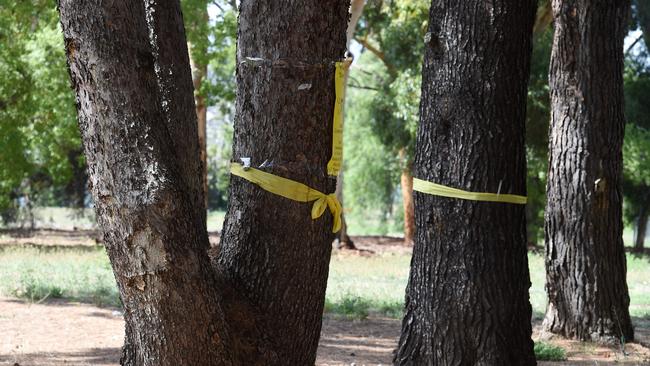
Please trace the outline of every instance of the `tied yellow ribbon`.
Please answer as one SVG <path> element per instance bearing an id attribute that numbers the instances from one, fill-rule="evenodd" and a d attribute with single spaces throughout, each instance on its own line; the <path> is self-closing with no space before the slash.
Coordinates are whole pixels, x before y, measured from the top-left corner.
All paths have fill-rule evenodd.
<path id="1" fill-rule="evenodd" d="M 331 158 L 327 166 L 329 176 L 338 176 L 341 168 L 343 153 L 343 131 L 344 115 L 345 87 L 346 76 L 348 69 L 351 65 L 352 59 L 349 58 L 344 61 L 336 62 L 335 65 L 335 100 L 333 122 L 332 153 Z"/>
<path id="2" fill-rule="evenodd" d="M 518 195 L 508 194 L 499 194 L 475 192 L 466 191 L 441 185 L 416 178 L 413 178 L 413 190 L 424 193 L 439 196 L 469 200 L 496 202 L 500 202 L 518 204 L 527 204 L 527 197 Z"/>
<path id="3" fill-rule="evenodd" d="M 241 164 L 237 163 L 231 163 L 231 173 L 259 186 L 263 189 L 274 194 L 299 202 L 308 202 L 315 201 L 312 207 L 311 214 L 312 219 L 318 219 L 328 207 L 334 219 L 333 228 L 332 232 L 337 233 L 341 227 L 341 219 L 342 207 L 334 193 L 327 195 L 317 190 L 311 188 L 301 183 L 252 168 L 245 170 Z"/>

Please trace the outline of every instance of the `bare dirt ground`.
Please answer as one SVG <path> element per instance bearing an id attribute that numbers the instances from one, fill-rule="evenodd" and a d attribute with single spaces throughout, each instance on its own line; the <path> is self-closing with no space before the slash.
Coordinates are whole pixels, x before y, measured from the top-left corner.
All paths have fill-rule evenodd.
<path id="1" fill-rule="evenodd" d="M 124 326 L 121 312 L 117 309 L 101 308 L 92 305 L 53 300 L 38 304 L 7 298 L 0 298 L 0 365 L 21 366 L 118 365 L 123 338 Z M 390 365 L 400 330 L 400 320 L 372 316 L 362 321 L 353 321 L 325 315 L 316 364 L 320 366 L 347 365 Z M 570 360 L 563 362 L 540 362 L 539 365 L 650 365 L 650 320 L 635 319 L 637 343 L 627 343 L 624 354 L 618 346 L 608 346 L 556 339 L 547 342 L 564 347 Z M 0 237 L 0 245 L 41 245 L 82 246 L 95 244 L 96 232 L 64 232 L 48 230 L 41 230 L 22 237 L 9 232 Z M 377 237 L 358 237 L 353 239 L 361 251 L 346 251 L 339 255 L 358 255 L 369 256 L 384 252 L 409 253 L 411 249 L 402 246 L 399 238 Z M 534 338 L 538 339 L 540 325 L 538 321 L 534 325 Z M 218 237 L 211 234 L 211 241 L 216 244 Z"/>

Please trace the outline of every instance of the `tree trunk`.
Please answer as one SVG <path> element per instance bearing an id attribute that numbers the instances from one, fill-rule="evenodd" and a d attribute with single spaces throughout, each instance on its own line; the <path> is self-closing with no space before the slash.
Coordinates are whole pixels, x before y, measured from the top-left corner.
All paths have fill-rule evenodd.
<path id="1" fill-rule="evenodd" d="M 431 8 L 423 68 L 422 95 L 414 165 L 416 178 L 470 191 L 526 195 L 526 173 L 524 131 L 532 29 L 536 7 L 535 0 L 511 0 L 486 3 L 479 0 L 452 2 L 433 0 Z M 401 335 L 395 361 L 395 365 L 535 365 L 531 338 L 531 306 L 528 300 L 529 278 L 526 245 L 525 205 L 483 202 L 441 197 L 415 192 L 416 236 L 406 297 L 406 306 Z"/>
<path id="2" fill-rule="evenodd" d="M 206 96 L 201 89 L 202 84 L 207 76 L 208 51 L 209 37 L 208 31 L 209 27 L 208 1 L 203 0 L 186 4 L 184 13 L 188 35 L 193 36 L 194 43 L 188 43 L 190 62 L 192 73 L 192 81 L 194 89 L 194 96 L 198 127 L 198 134 L 201 168 L 201 175 L 204 200 L 204 209 L 208 209 L 208 176 L 207 143 L 207 103 Z"/>
<path id="3" fill-rule="evenodd" d="M 179 3 L 175 1 L 160 3 L 153 1 L 112 2 L 71 0 L 60 0 L 58 4 L 71 77 L 76 94 L 80 128 L 88 164 L 90 184 L 100 225 L 124 306 L 127 331 L 122 365 L 209 365 L 278 364 L 257 314 L 213 269 L 207 255 L 208 243 L 200 177 L 199 152 L 190 71 Z"/>
<path id="4" fill-rule="evenodd" d="M 297 181 L 327 194 L 335 192 L 335 180 L 328 178 L 326 168 L 332 150 L 332 129 L 335 95 L 333 62 L 344 57 L 349 0 L 298 0 L 289 5 L 266 1 L 242 1 L 239 14 L 236 116 L 233 141 L 233 160 L 251 157 L 251 165 L 280 176 Z M 319 338 L 332 239 L 332 217 L 327 213 L 315 221 L 310 218 L 311 205 L 294 201 L 272 194 L 241 178 L 232 176 L 229 191 L 229 204 L 217 260 L 225 275 L 266 316 L 279 357 L 285 365 L 313 365 Z"/>
<path id="5" fill-rule="evenodd" d="M 643 34 L 644 40 L 646 47 L 646 49 L 650 50 L 650 3 L 646 0 L 636 0 L 637 9 L 637 13 L 640 26 Z"/>
<path id="6" fill-rule="evenodd" d="M 357 249 L 352 240 L 347 233 L 347 224 L 345 218 L 345 216 L 342 212 L 341 217 L 341 227 L 340 231 L 336 234 L 338 243 L 337 244 L 337 249 L 348 249 L 352 250 Z M 338 200 L 340 204 L 344 207 L 343 192 L 343 188 L 344 172 L 342 168 L 337 178 L 336 187 L 336 195 Z"/>
<path id="7" fill-rule="evenodd" d="M 411 172 L 412 168 L 412 163 L 408 162 L 402 170 L 400 179 L 403 204 L 404 226 L 404 245 L 408 246 L 412 246 L 414 242 L 415 230 L 416 225 L 415 222 L 415 208 L 413 200 L 413 177 Z M 400 152 L 400 154 L 403 158 L 406 155 Z"/>
<path id="8" fill-rule="evenodd" d="M 204 198 L 204 209 L 208 210 L 208 180 L 207 139 L 207 106 L 205 96 L 198 92 L 205 76 L 207 73 L 207 65 L 199 65 L 193 64 L 193 83 L 195 91 L 195 98 L 198 132 L 198 137 L 200 154 L 202 183 Z"/>
<path id="9" fill-rule="evenodd" d="M 88 178 L 85 164 L 82 159 L 83 155 L 83 151 L 80 149 L 75 149 L 68 151 L 68 161 L 72 170 L 72 176 L 71 180 L 66 186 L 65 191 L 68 198 L 68 202 L 72 207 L 82 209 L 85 207 L 86 190 Z"/>
<path id="10" fill-rule="evenodd" d="M 643 253 L 644 249 L 644 244 L 646 236 L 647 230 L 647 225 L 649 216 L 649 212 L 647 204 L 643 204 L 640 209 L 635 230 L 634 241 L 634 252 L 639 253 Z"/>
<path id="11" fill-rule="evenodd" d="M 358 21 L 360 18 L 365 4 L 365 0 L 352 0 L 350 6 L 350 12 L 349 19 L 346 30 L 346 50 L 349 51 L 350 43 L 353 37 Z M 347 232 L 347 223 L 345 217 L 345 213 L 341 213 L 341 229 L 337 234 L 337 249 L 357 249 Z M 343 185 L 344 183 L 344 169 L 341 169 L 337 178 L 336 189 L 336 196 L 342 206 L 344 207 Z M 347 84 L 349 72 L 345 72 L 345 87 L 347 90 Z M 347 93 L 344 92 L 344 99 Z"/>
<path id="12" fill-rule="evenodd" d="M 616 341 L 622 335 L 628 340 L 632 340 L 633 332 L 628 311 L 629 299 L 626 281 L 626 262 L 622 237 L 622 194 L 621 190 L 622 148 L 624 126 L 623 85 L 623 40 L 627 30 L 629 1 L 555 0 L 553 4 L 555 31 L 550 68 L 551 116 L 545 233 L 548 305 L 544 325 L 546 331 L 581 340 Z"/>

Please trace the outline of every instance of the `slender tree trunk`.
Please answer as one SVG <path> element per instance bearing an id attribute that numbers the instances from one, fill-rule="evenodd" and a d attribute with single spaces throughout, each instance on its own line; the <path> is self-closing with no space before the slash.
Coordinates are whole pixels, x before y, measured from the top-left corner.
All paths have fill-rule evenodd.
<path id="1" fill-rule="evenodd" d="M 415 221 L 415 210 L 413 194 L 413 189 L 412 162 L 403 162 L 406 158 L 406 153 L 405 149 L 401 149 L 399 154 L 404 166 L 401 172 L 400 180 L 403 205 L 403 211 L 404 221 L 403 225 L 404 231 L 404 245 L 412 246 L 414 242 L 415 230 L 416 226 Z"/>
<path id="2" fill-rule="evenodd" d="M 404 216 L 404 244 L 408 246 L 412 246 L 414 242 L 415 230 L 415 210 L 413 198 L 413 177 L 410 169 L 403 169 L 401 175 L 401 182 Z"/>
<path id="3" fill-rule="evenodd" d="M 267 1 L 242 1 L 240 6 L 237 60 L 237 96 L 233 143 L 233 160 L 251 157 L 251 165 L 280 176 L 300 182 L 327 194 L 335 192 L 335 179 L 328 178 L 326 168 L 332 150 L 332 129 L 335 95 L 333 62 L 344 57 L 349 0 L 298 0 L 291 5 Z M 278 354 L 285 365 L 313 365 L 319 338 L 332 239 L 332 217 L 328 212 L 315 221 L 310 218 L 311 205 L 294 201 L 272 194 L 239 177 L 232 177 L 229 191 L 229 205 L 221 240 L 218 262 L 224 273 L 237 288 L 258 307 L 266 318 L 276 344 Z"/>
<path id="4" fill-rule="evenodd" d="M 640 209 L 636 225 L 634 239 L 634 252 L 639 253 L 643 253 L 644 249 L 644 242 L 646 237 L 647 229 L 647 225 L 649 217 L 649 213 L 648 205 L 644 204 Z"/>
<path id="5" fill-rule="evenodd" d="M 461 189 L 480 192 L 498 192 L 525 195 L 526 175 L 524 131 L 532 29 L 536 7 L 535 0 L 506 0 L 487 3 L 479 0 L 452 2 L 433 0 L 431 6 L 423 69 L 420 121 L 417 136 L 414 173 L 417 178 Z M 530 285 L 526 246 L 525 206 L 505 203 L 495 203 L 446 198 L 415 192 L 416 236 L 406 297 L 406 306 L 401 335 L 395 361 L 395 365 L 535 365 L 531 338 L 531 308 L 528 291 Z"/>
<path id="6" fill-rule="evenodd" d="M 66 193 L 70 205 L 75 208 L 83 209 L 85 205 L 86 190 L 88 178 L 85 165 L 82 159 L 83 155 L 83 151 L 80 149 L 73 149 L 68 152 L 68 161 L 72 169 L 72 178 L 66 187 Z"/>
<path id="7" fill-rule="evenodd" d="M 646 48 L 650 50 L 650 3 L 646 0 L 636 0 L 637 10 L 638 17 L 640 26 L 643 33 L 644 41 L 646 45 Z"/>
<path id="8" fill-rule="evenodd" d="M 98 219 L 125 309 L 126 335 L 122 365 L 263 365 L 278 364 L 265 332 L 260 327 L 259 314 L 215 272 L 206 253 L 209 247 L 202 203 L 198 142 L 190 73 L 179 3 L 175 1 L 160 3 L 152 1 L 106 2 L 100 1 L 60 0 L 58 4 L 63 28 L 70 72 L 76 94 L 80 125 Z"/>
<path id="9" fill-rule="evenodd" d="M 629 299 L 626 281 L 626 262 L 622 237 L 622 194 L 621 190 L 622 148 L 624 126 L 623 85 L 623 40 L 627 30 L 629 1 L 553 0 L 555 31 L 550 68 L 551 105 L 552 109 L 549 145 L 549 168 L 545 222 L 547 284 L 548 304 L 544 326 L 546 331 L 581 340 L 617 340 L 622 335 L 628 340 L 632 340 L 633 332 L 628 310 Z"/>
<path id="10" fill-rule="evenodd" d="M 365 0 L 352 0 L 350 6 L 350 14 L 346 31 L 346 49 L 349 50 L 351 40 L 352 40 L 358 21 L 360 18 L 365 4 Z M 345 213 L 341 213 L 341 230 L 337 233 L 338 249 L 357 249 L 347 232 L 347 222 L 345 218 Z M 336 193 L 337 198 L 342 206 L 344 207 L 343 185 L 344 183 L 344 169 L 341 169 L 337 178 Z M 348 71 L 345 75 L 345 87 L 347 90 L 347 84 L 349 73 Z M 344 96 L 348 94 L 345 92 Z"/>
<path id="11" fill-rule="evenodd" d="M 198 134 L 199 148 L 200 154 L 202 183 L 204 198 L 204 209 L 208 210 L 208 178 L 207 141 L 207 105 L 205 96 L 198 92 L 204 79 L 207 74 L 207 65 L 200 65 L 192 63 L 193 75 L 193 82 L 195 93 L 195 101 L 197 118 Z"/>
<path id="12" fill-rule="evenodd" d="M 340 231 L 336 234 L 338 242 L 337 249 L 356 249 L 354 243 L 347 233 L 347 222 L 343 213 L 341 216 L 341 227 Z M 343 170 L 341 170 L 337 179 L 336 186 L 336 195 L 338 200 L 340 204 L 344 207 L 343 193 L 343 183 L 344 177 Z"/>

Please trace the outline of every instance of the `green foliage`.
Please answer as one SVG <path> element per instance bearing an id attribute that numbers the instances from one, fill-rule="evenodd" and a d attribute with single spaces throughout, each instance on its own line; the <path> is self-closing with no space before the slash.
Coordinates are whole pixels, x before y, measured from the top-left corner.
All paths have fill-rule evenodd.
<path id="1" fill-rule="evenodd" d="M 33 187 L 32 182 L 47 186 L 51 183 L 62 185 L 70 179 L 71 171 L 69 152 L 80 148 L 80 140 L 76 124 L 76 113 L 65 62 L 63 41 L 54 4 L 48 1 L 31 1 L 27 2 L 11 2 L 0 9 L 0 93 L 0 209 L 5 208 L 10 204 L 11 194 Z M 22 184 L 26 179 L 29 184 Z"/>
<path id="2" fill-rule="evenodd" d="M 373 55 L 383 62 L 384 70 L 376 72 L 379 76 L 378 92 L 374 94 L 373 101 L 369 106 L 370 112 L 370 123 L 373 132 L 386 147 L 395 155 L 400 154 L 402 168 L 409 168 L 412 160 L 418 120 L 418 111 L 420 98 L 421 70 L 424 48 L 424 37 L 427 29 L 429 2 L 422 0 L 378 1 L 369 1 L 366 7 L 357 31 L 357 38 L 378 49 Z M 366 66 L 360 62 L 361 67 Z"/>
<path id="3" fill-rule="evenodd" d="M 567 359 L 566 355 L 566 351 L 561 347 L 553 345 L 548 343 L 542 342 L 535 342 L 534 348 L 534 352 L 537 360 L 542 361 L 563 361 Z"/>
<path id="4" fill-rule="evenodd" d="M 201 86 L 195 92 L 200 94 L 207 98 L 207 106 L 218 106 L 223 113 L 229 109 L 235 97 L 235 59 L 237 24 L 237 9 L 232 1 L 182 0 L 181 4 L 184 16 L 184 20 L 191 59 L 193 64 L 193 72 L 195 79 L 197 72 L 201 73 Z M 213 5 L 214 12 L 211 20 L 208 11 L 208 5 Z M 203 68 L 207 69 L 207 75 L 203 75 Z"/>
<path id="5" fill-rule="evenodd" d="M 650 106 L 650 70 L 644 57 L 629 56 L 624 75 L 625 79 L 626 116 L 629 122 L 626 126 L 623 150 L 623 183 L 624 205 L 624 218 L 628 224 L 634 223 L 641 209 L 650 206 Z"/>
<path id="6" fill-rule="evenodd" d="M 346 105 L 346 118 L 344 126 L 344 165 L 345 177 L 344 186 L 345 207 L 350 229 L 359 233 L 357 226 L 351 224 L 356 221 L 377 221 L 381 224 L 377 227 L 385 229 L 387 217 L 386 213 L 392 211 L 396 183 L 399 179 L 399 168 L 397 156 L 380 142 L 369 121 L 371 109 L 377 91 L 357 88 L 361 85 L 372 85 L 377 82 L 376 72 L 382 68 L 381 64 L 371 55 L 363 53 L 358 61 L 365 65 L 363 69 L 353 67 L 350 73 L 350 85 L 347 90 Z"/>
<path id="7" fill-rule="evenodd" d="M 624 167 L 624 175 L 630 183 L 639 186 L 650 187 L 650 130 L 631 123 L 626 126 L 626 129 L 623 149 Z"/>

